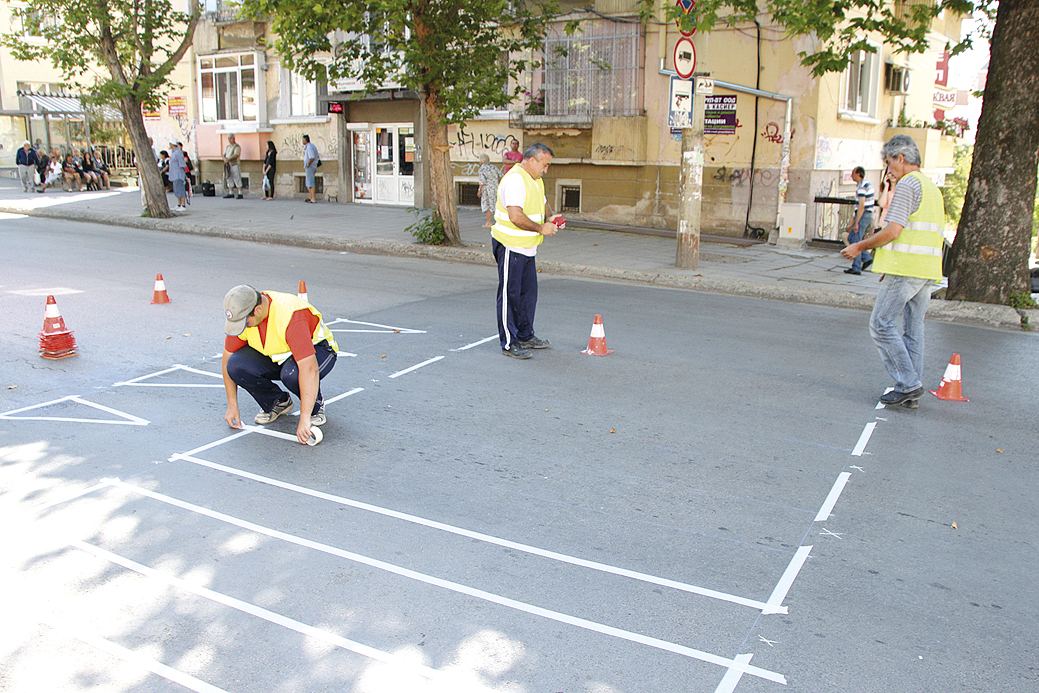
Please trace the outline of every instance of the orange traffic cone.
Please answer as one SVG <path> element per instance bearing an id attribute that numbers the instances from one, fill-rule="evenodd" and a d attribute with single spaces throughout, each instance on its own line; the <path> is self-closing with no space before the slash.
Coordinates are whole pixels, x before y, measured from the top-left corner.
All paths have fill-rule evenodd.
<path id="1" fill-rule="evenodd" d="M 954 353 L 947 367 L 939 387 L 937 391 L 929 391 L 938 398 L 943 400 L 968 402 L 969 400 L 962 395 L 961 368 L 961 361 L 960 354 Z"/>
<path id="2" fill-rule="evenodd" d="M 171 302 L 166 290 L 163 278 L 161 273 L 156 275 L 153 294 L 152 304 L 167 304 Z"/>
<path id="3" fill-rule="evenodd" d="M 307 290 L 306 285 L 304 280 L 300 280 L 298 288 L 298 297 L 304 301 L 309 302 Z"/>
<path id="4" fill-rule="evenodd" d="M 39 349 L 41 357 L 56 360 L 77 354 L 77 349 L 72 331 L 68 330 L 60 313 L 53 295 L 48 295 L 46 304 L 43 330 L 39 333 L 40 343 Z"/>
<path id="5" fill-rule="evenodd" d="M 614 351 L 607 349 L 603 324 L 601 314 L 596 314 L 594 318 L 589 341 L 587 349 L 580 352 L 589 355 L 604 356 Z"/>

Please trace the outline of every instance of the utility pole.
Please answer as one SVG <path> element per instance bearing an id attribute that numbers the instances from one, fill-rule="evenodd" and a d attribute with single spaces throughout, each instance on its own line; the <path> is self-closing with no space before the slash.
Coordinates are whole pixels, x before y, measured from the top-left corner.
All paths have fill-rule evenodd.
<path id="1" fill-rule="evenodd" d="M 680 191 L 680 210 L 677 235 L 676 267 L 686 269 L 697 269 L 699 265 L 704 149 L 705 96 L 713 94 L 713 80 L 707 75 L 694 75 L 691 127 L 682 129 L 682 149 Z"/>

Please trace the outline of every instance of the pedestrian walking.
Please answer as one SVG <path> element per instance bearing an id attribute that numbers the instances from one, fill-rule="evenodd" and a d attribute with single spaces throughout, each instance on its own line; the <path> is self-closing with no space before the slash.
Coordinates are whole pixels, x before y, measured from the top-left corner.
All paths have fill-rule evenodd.
<path id="1" fill-rule="evenodd" d="M 225 148 L 223 155 L 224 168 L 225 188 L 226 193 L 223 198 L 227 199 L 234 198 L 243 199 L 242 190 L 242 183 L 240 163 L 241 147 L 236 142 L 235 134 L 228 134 L 228 144 Z"/>
<path id="2" fill-rule="evenodd" d="M 185 159 L 181 143 L 176 138 L 170 138 L 169 143 L 171 150 L 169 161 L 169 179 L 172 186 L 174 195 L 177 199 L 177 205 L 174 210 L 175 213 L 186 213 L 187 205 L 186 180 L 187 180 Z"/>
<path id="3" fill-rule="evenodd" d="M 305 184 L 308 190 L 308 198 L 305 202 L 312 203 L 316 203 L 316 175 L 317 167 L 321 164 L 316 147 L 311 141 L 308 135 L 304 134 L 302 137 L 304 145 L 303 159 L 305 174 Z"/>
<path id="4" fill-rule="evenodd" d="M 228 405 L 224 420 L 233 428 L 242 428 L 237 396 L 239 386 L 245 389 L 260 406 L 261 412 L 253 418 L 257 425 L 269 424 L 293 407 L 291 392 L 300 398 L 300 416 L 296 431 L 298 441 L 305 445 L 311 437 L 311 427 L 323 425 L 326 420 L 319 381 L 335 367 L 338 349 L 332 333 L 322 320 L 321 314 L 311 304 L 292 294 L 259 290 L 247 285 L 238 285 L 224 296 L 225 326 L 225 343 L 222 361 L 222 373 Z M 274 382 L 279 380 L 290 391 L 285 391 Z"/>
<path id="5" fill-rule="evenodd" d="M 504 173 L 508 173 L 513 167 L 516 164 L 523 160 L 523 155 L 519 150 L 520 142 L 514 138 L 510 140 L 509 149 L 503 156 L 505 162 L 504 167 Z"/>
<path id="6" fill-rule="evenodd" d="M 856 195 L 857 203 L 856 212 L 848 230 L 848 239 L 849 245 L 861 241 L 872 231 L 873 213 L 876 200 L 874 187 L 869 181 L 865 180 L 865 168 L 858 166 L 852 171 L 852 177 L 857 185 Z M 873 261 L 872 257 L 869 253 L 864 251 L 853 259 L 851 267 L 845 270 L 846 274 L 861 275 L 862 269 L 867 269 Z"/>
<path id="7" fill-rule="evenodd" d="M 35 189 L 35 179 L 36 169 L 39 163 L 37 152 L 33 149 L 29 140 L 24 140 L 22 147 L 16 152 L 16 162 L 19 179 L 23 186 L 23 192 L 29 192 Z"/>
<path id="8" fill-rule="evenodd" d="M 862 251 L 875 248 L 873 270 L 882 274 L 881 285 L 869 323 L 871 335 L 879 351 L 883 365 L 895 382 L 894 389 L 879 398 L 883 404 L 915 406 L 923 392 L 922 375 L 924 348 L 924 319 L 930 300 L 932 286 L 942 279 L 943 228 L 945 221 L 943 198 L 938 188 L 920 172 L 921 159 L 918 147 L 908 135 L 897 135 L 884 145 L 882 155 L 897 182 L 887 213 L 887 225 L 871 237 L 852 244 L 841 251 L 844 257 L 854 260 Z"/>
<path id="9" fill-rule="evenodd" d="M 541 349 L 550 347 L 549 341 L 535 336 L 533 324 L 537 300 L 537 271 L 535 261 L 537 247 L 546 236 L 554 235 L 558 230 L 553 221 L 560 215 L 551 215 L 545 194 L 543 178 L 553 158 L 553 151 L 544 144 L 534 143 L 524 151 L 522 162 L 511 169 L 502 179 L 499 185 L 494 224 L 492 228 L 492 250 L 498 265 L 497 320 L 502 354 L 513 358 L 530 359 L 530 349 Z"/>
<path id="10" fill-rule="evenodd" d="M 479 185 L 478 192 L 481 202 L 481 209 L 485 212 L 486 218 L 485 228 L 491 228 L 493 224 L 493 213 L 497 203 L 498 185 L 502 177 L 501 169 L 491 164 L 489 155 L 483 153 L 480 157 L 481 164 L 478 170 Z"/>
<path id="11" fill-rule="evenodd" d="M 264 195 L 263 200 L 274 200 L 274 183 L 277 165 L 277 150 L 273 141 L 267 140 L 267 150 L 263 165 L 263 181 Z"/>

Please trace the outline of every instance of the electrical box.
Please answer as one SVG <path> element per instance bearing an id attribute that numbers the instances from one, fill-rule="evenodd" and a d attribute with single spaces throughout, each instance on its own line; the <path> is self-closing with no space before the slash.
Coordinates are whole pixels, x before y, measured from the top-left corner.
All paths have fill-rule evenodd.
<path id="1" fill-rule="evenodd" d="M 805 246 L 807 203 L 784 203 L 781 208 L 779 233 L 776 242 L 778 246 L 801 248 Z"/>

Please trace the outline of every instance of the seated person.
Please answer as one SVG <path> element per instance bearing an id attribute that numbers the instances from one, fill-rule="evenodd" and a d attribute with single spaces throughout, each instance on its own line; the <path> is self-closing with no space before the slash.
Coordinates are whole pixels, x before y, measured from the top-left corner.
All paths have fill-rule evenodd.
<path id="1" fill-rule="evenodd" d="M 78 158 L 83 178 L 87 189 L 100 189 L 100 179 L 96 174 L 94 168 L 93 160 L 84 150 L 80 150 L 80 155 Z"/>
<path id="2" fill-rule="evenodd" d="M 110 170 L 107 164 L 102 159 L 99 153 L 95 150 L 93 154 L 94 173 L 98 177 L 100 182 L 105 190 L 110 190 Z"/>
<path id="3" fill-rule="evenodd" d="M 49 187 L 62 184 L 63 180 L 63 166 L 60 156 L 55 149 L 49 158 L 47 169 L 41 178 L 43 182 L 37 190 L 41 194 Z"/>
<path id="4" fill-rule="evenodd" d="M 68 190 L 72 192 L 74 184 L 76 192 L 81 190 L 83 185 L 82 170 L 71 153 L 66 153 L 63 164 L 63 176 Z"/>

